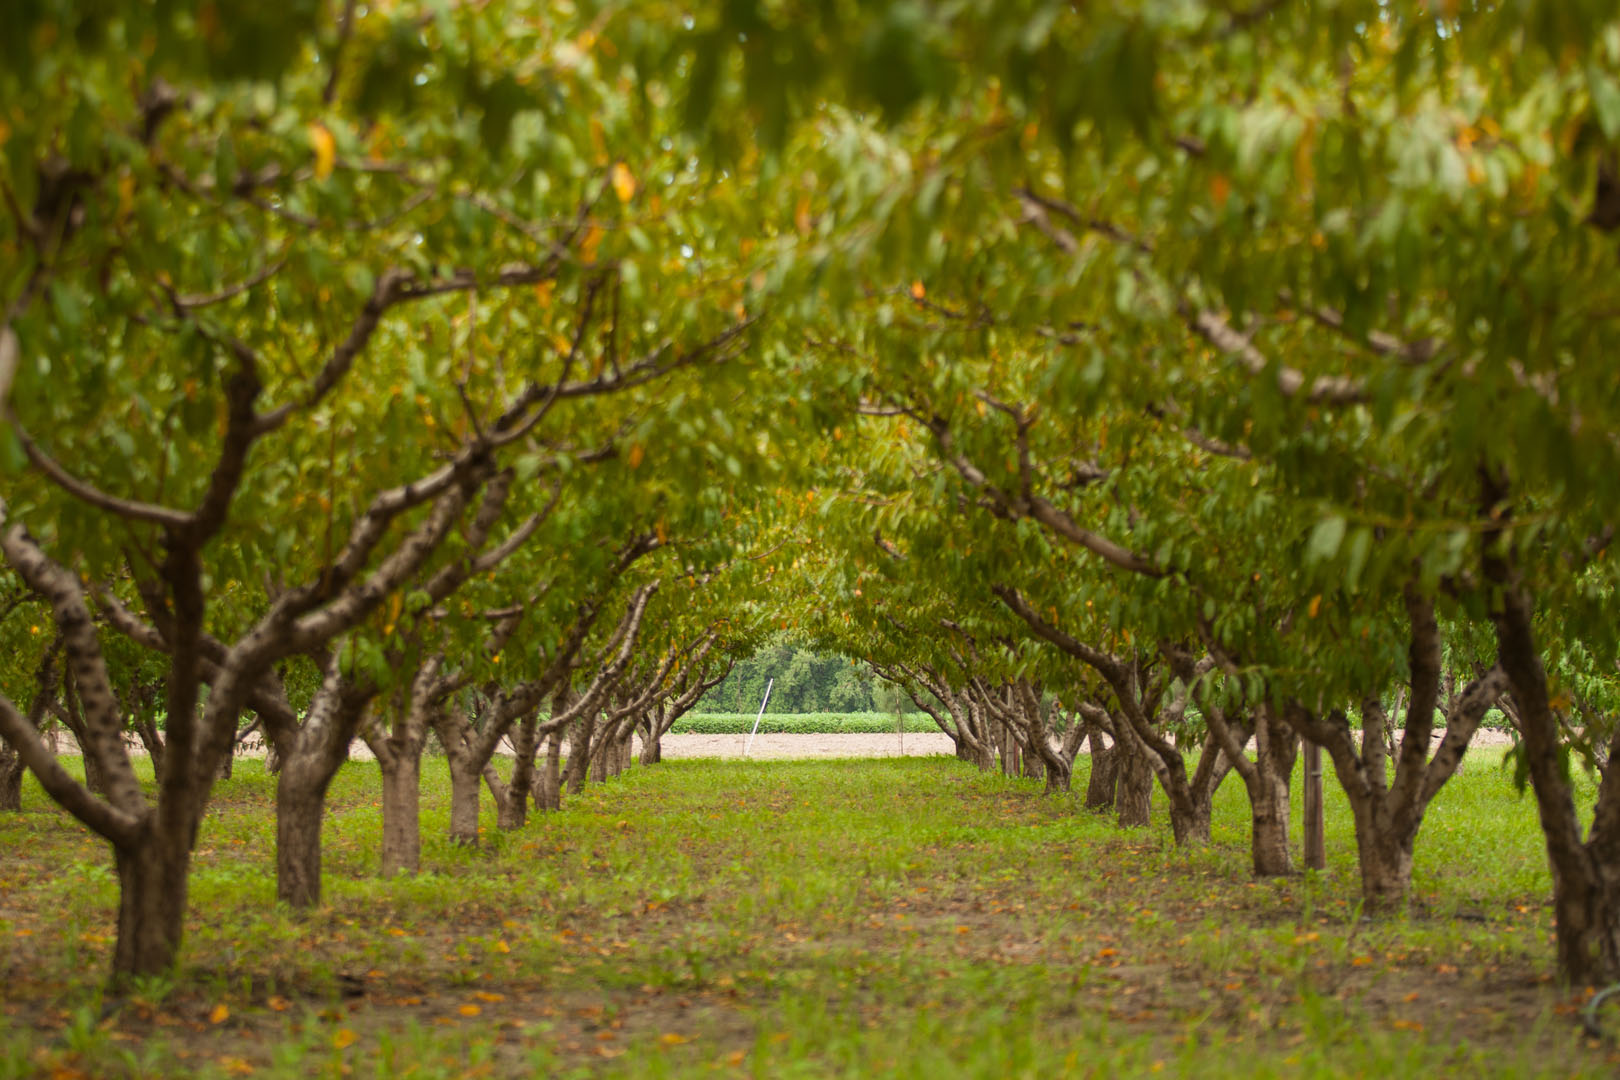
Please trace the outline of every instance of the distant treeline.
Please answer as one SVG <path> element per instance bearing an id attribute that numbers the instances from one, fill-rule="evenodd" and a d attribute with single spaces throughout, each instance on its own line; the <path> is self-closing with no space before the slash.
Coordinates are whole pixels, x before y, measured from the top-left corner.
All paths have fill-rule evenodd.
<path id="1" fill-rule="evenodd" d="M 708 713 L 757 712 L 769 679 L 775 679 L 766 713 L 807 713 L 916 712 L 915 706 L 901 689 L 872 675 L 869 670 L 844 657 L 819 653 L 787 641 L 764 647 L 748 659 L 738 662 L 728 677 L 702 697 L 695 711 Z"/>

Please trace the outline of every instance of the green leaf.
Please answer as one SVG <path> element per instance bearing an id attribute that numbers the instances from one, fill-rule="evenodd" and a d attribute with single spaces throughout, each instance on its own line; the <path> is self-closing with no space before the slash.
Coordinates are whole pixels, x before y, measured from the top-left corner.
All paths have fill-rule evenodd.
<path id="1" fill-rule="evenodd" d="M 1333 515 L 1320 522 L 1313 531 L 1307 546 L 1307 560 L 1313 563 L 1329 560 L 1335 557 L 1345 536 L 1347 525 L 1346 521 L 1341 515 Z"/>

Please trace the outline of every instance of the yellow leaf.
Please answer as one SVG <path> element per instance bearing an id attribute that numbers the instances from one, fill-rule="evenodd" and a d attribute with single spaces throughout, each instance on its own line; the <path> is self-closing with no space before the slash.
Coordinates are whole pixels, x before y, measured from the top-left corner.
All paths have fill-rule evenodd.
<path id="1" fill-rule="evenodd" d="M 333 1033 L 332 1042 L 334 1048 L 341 1050 L 353 1045 L 358 1039 L 357 1033 L 351 1029 L 342 1028 Z"/>
<path id="2" fill-rule="evenodd" d="M 231 1056 L 225 1056 L 218 1059 L 219 1064 L 230 1074 L 246 1076 L 251 1074 L 255 1071 L 254 1066 L 243 1058 Z"/>
<path id="3" fill-rule="evenodd" d="M 277 995 L 269 998 L 267 1004 L 273 1011 L 282 1012 L 287 1011 L 290 1007 L 292 1003 L 283 997 Z"/>
<path id="4" fill-rule="evenodd" d="M 551 303 L 556 284 L 555 280 L 548 279 L 544 281 L 538 282 L 534 285 L 534 293 L 539 304 L 543 307 L 549 307 Z"/>
<path id="5" fill-rule="evenodd" d="M 215 1006 L 211 1011 L 209 1015 L 209 1021 L 213 1024 L 221 1024 L 230 1017 L 230 1011 L 227 1005 L 220 1003 Z"/>
<path id="6" fill-rule="evenodd" d="M 690 1041 L 689 1037 L 673 1032 L 668 1032 L 660 1035 L 660 1042 L 666 1045 L 678 1045 L 686 1043 Z"/>
<path id="7" fill-rule="evenodd" d="M 593 224 L 587 231 L 581 243 L 581 259 L 587 264 L 592 264 L 596 261 L 598 249 L 605 234 L 605 230 L 599 226 Z"/>
<path id="8" fill-rule="evenodd" d="M 590 121 L 589 131 L 593 149 L 595 162 L 598 166 L 607 164 L 607 154 L 606 141 L 603 127 L 599 118 L 593 116 Z"/>
<path id="9" fill-rule="evenodd" d="M 810 211 L 810 200 L 808 195 L 803 195 L 797 202 L 794 219 L 796 229 L 801 236 L 808 236 L 812 227 L 812 221 Z"/>
<path id="10" fill-rule="evenodd" d="M 503 940 L 498 940 L 494 946 L 495 951 L 504 954 L 510 953 L 511 949 L 507 942 Z"/>
<path id="11" fill-rule="evenodd" d="M 628 453 L 627 460 L 630 468 L 637 469 L 644 459 L 644 449 L 639 442 L 632 445 Z"/>
<path id="12" fill-rule="evenodd" d="M 1315 619 L 1319 614 L 1322 603 L 1322 598 L 1321 594 L 1316 594 L 1309 603 L 1308 613 L 1309 617 Z"/>
<path id="13" fill-rule="evenodd" d="M 330 176 L 334 168 L 336 156 L 335 137 L 323 123 L 315 122 L 309 125 L 308 134 L 315 157 L 315 174 L 318 179 L 324 179 Z"/>
<path id="14" fill-rule="evenodd" d="M 924 299 L 926 292 L 924 284 L 919 280 L 914 280 L 910 287 L 910 295 L 916 300 L 920 301 Z"/>
<path id="15" fill-rule="evenodd" d="M 497 992 L 479 991 L 473 995 L 477 1000 L 488 1003 L 493 1003 L 505 1001 L 505 995 Z"/>
<path id="16" fill-rule="evenodd" d="M 1296 190 L 1308 193 L 1314 181 L 1314 162 L 1313 158 L 1314 138 L 1314 122 L 1307 122 L 1304 130 L 1295 147 L 1293 164 Z"/>
<path id="17" fill-rule="evenodd" d="M 610 174 L 611 184 L 616 194 L 621 202 L 628 203 L 633 197 L 637 189 L 637 183 L 630 169 L 622 162 L 616 162 L 612 168 Z"/>
<path id="18" fill-rule="evenodd" d="M 481 1014 L 481 1006 L 474 1004 L 464 1004 L 459 1007 L 457 1011 L 463 1016 L 468 1017 L 475 1017 Z"/>
<path id="19" fill-rule="evenodd" d="M 126 172 L 120 176 L 117 182 L 118 196 L 118 214 L 120 218 L 127 217 L 132 210 L 135 187 L 135 182 L 133 174 Z M 4 127 L 4 122 L 0 120 L 0 128 Z M 4 144 L 4 139 L 0 137 L 0 145 Z"/>

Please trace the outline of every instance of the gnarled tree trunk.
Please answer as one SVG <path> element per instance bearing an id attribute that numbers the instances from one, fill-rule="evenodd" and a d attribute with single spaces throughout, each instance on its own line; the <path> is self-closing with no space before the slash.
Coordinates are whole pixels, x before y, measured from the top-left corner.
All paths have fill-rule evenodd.
<path id="1" fill-rule="evenodd" d="M 1271 708 L 1264 708 L 1256 728 L 1256 757 L 1253 768 L 1253 778 L 1242 776 L 1251 806 L 1251 845 L 1252 871 L 1256 877 L 1285 876 L 1293 872 L 1292 851 L 1289 838 L 1290 820 L 1290 783 L 1292 769 L 1298 755 L 1299 737 Z"/>
<path id="2" fill-rule="evenodd" d="M 115 861 L 120 887 L 117 933 L 113 965 L 115 985 L 131 977 L 166 973 L 173 967 L 180 948 L 188 887 L 190 836 L 180 836 L 158 829 L 155 814 L 132 845 L 114 845 Z"/>
<path id="3" fill-rule="evenodd" d="M 561 753 L 562 731 L 558 729 L 551 732 L 546 741 L 546 753 L 545 764 L 539 775 L 535 798 L 538 810 L 547 811 L 556 811 L 561 809 Z"/>
<path id="4" fill-rule="evenodd" d="M 276 809 L 277 825 L 276 859 L 278 900 L 299 909 L 316 907 L 319 903 L 321 892 L 321 830 L 324 813 L 324 799 L 330 776 L 310 769 L 303 761 L 286 760 L 278 776 Z"/>
<path id="5" fill-rule="evenodd" d="M 420 828 L 420 755 L 397 753 L 386 764 L 381 757 L 383 829 L 381 874 L 386 878 L 403 874 L 414 875 L 420 870 L 421 839 Z"/>
<path id="6" fill-rule="evenodd" d="M 1122 827 L 1147 827 L 1150 823 L 1150 809 L 1154 778 L 1153 771 L 1144 753 L 1127 739 L 1121 739 L 1114 747 L 1117 764 L 1117 786 L 1115 804 L 1118 825 Z"/>
<path id="7" fill-rule="evenodd" d="M 528 805 L 535 779 L 535 759 L 539 743 L 536 732 L 537 718 L 532 712 L 520 721 L 513 731 L 511 740 L 515 755 L 513 771 L 510 780 L 498 791 L 491 785 L 497 806 L 497 827 L 503 830 L 522 828 L 527 822 Z"/>
<path id="8" fill-rule="evenodd" d="M 1089 736 L 1090 751 L 1089 755 L 1090 769 L 1084 805 L 1087 810 L 1102 811 L 1113 809 L 1116 803 L 1116 790 L 1118 783 L 1119 752 L 1117 744 L 1105 745 L 1102 731 L 1094 729 Z"/>

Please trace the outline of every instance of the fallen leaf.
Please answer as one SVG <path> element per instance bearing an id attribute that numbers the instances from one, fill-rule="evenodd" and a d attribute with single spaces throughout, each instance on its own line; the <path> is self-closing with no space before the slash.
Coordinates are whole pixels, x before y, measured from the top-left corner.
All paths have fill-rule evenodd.
<path id="1" fill-rule="evenodd" d="M 339 1050 L 345 1049 L 358 1041 L 358 1034 L 350 1028 L 339 1028 L 332 1036 L 333 1047 Z"/>
<path id="2" fill-rule="evenodd" d="M 459 1007 L 458 1011 L 462 1016 L 471 1017 L 475 1017 L 481 1014 L 481 1006 L 474 1004 L 464 1004 Z"/>
<path id="3" fill-rule="evenodd" d="M 678 1045 L 686 1043 L 690 1041 L 689 1037 L 678 1033 L 670 1032 L 666 1032 L 660 1036 L 660 1042 L 666 1045 Z"/>
<path id="4" fill-rule="evenodd" d="M 216 1025 L 222 1023 L 230 1017 L 230 1010 L 227 1005 L 220 1003 L 215 1006 L 209 1014 L 209 1022 Z"/>
<path id="5" fill-rule="evenodd" d="M 477 991 L 473 995 L 477 1000 L 488 1003 L 500 1002 L 505 1000 L 505 995 L 497 992 L 483 991 Z"/>
<path id="6" fill-rule="evenodd" d="M 268 1007 L 274 1011 L 281 1012 L 287 1011 L 291 1005 L 290 1001 L 278 995 L 270 997 L 267 1002 Z"/>

